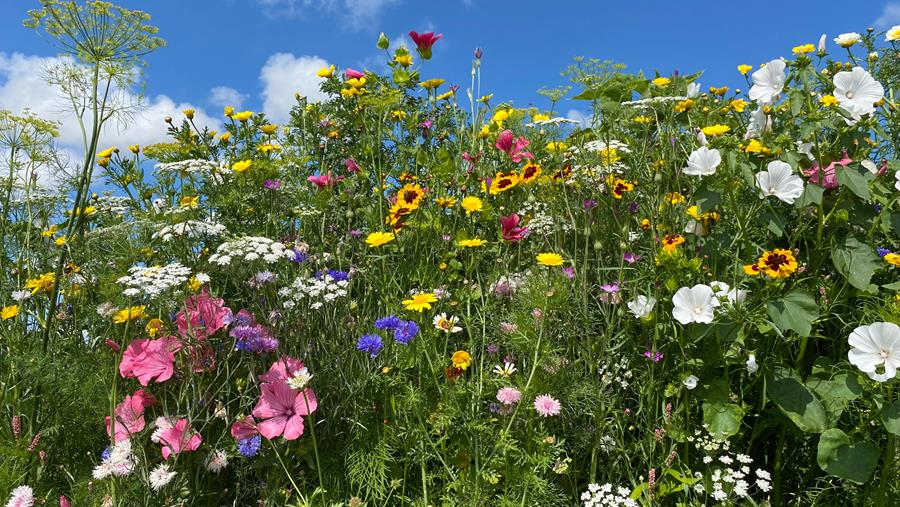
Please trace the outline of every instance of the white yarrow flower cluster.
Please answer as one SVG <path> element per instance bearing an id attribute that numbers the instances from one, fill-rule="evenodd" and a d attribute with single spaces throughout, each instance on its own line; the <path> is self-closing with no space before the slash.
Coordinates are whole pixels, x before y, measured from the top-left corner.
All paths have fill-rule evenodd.
<path id="1" fill-rule="evenodd" d="M 336 280 L 330 275 L 325 273 L 320 277 L 304 277 L 298 278 L 290 285 L 279 290 L 279 294 L 283 299 L 283 305 L 285 309 L 292 309 L 298 304 L 304 301 L 308 302 L 310 308 L 315 310 L 342 297 L 346 297 L 348 293 L 347 288 L 350 280 Z"/>
<path id="2" fill-rule="evenodd" d="M 126 439 L 115 444 L 110 451 L 108 457 L 93 469 L 93 477 L 97 480 L 101 480 L 110 476 L 123 477 L 132 473 L 138 461 L 132 452 L 132 447 L 130 441 Z"/>
<path id="3" fill-rule="evenodd" d="M 161 463 L 149 473 L 149 481 L 151 488 L 155 491 L 159 491 L 171 482 L 177 473 L 170 470 L 167 464 Z"/>
<path id="4" fill-rule="evenodd" d="M 161 175 L 172 174 L 210 174 L 216 172 L 219 166 L 214 162 L 206 160 L 195 159 L 181 161 L 168 163 L 160 163 L 155 166 L 156 172 Z"/>
<path id="5" fill-rule="evenodd" d="M 127 286 L 123 293 L 127 297 L 146 296 L 152 299 L 173 288 L 181 286 L 186 283 L 191 273 L 190 269 L 177 262 L 162 266 L 153 266 L 149 267 L 135 266 L 129 269 L 129 274 L 118 279 L 118 283 Z"/>
<path id="6" fill-rule="evenodd" d="M 233 260 L 240 259 L 249 262 L 260 260 L 270 264 L 282 259 L 294 259 L 295 253 L 287 248 L 282 243 L 263 237 L 247 236 L 232 241 L 226 242 L 218 246 L 216 252 L 210 256 L 209 262 L 221 266 L 226 266 L 231 264 Z"/>
<path id="7" fill-rule="evenodd" d="M 605 507 L 609 506 L 634 507 L 638 507 L 638 503 L 630 498 L 630 489 L 622 487 L 615 488 L 610 484 L 606 484 L 600 485 L 593 483 L 588 485 L 588 490 L 582 493 L 581 497 L 584 507 Z"/>
<path id="8" fill-rule="evenodd" d="M 166 225 L 160 229 L 151 236 L 152 239 L 161 239 L 166 243 L 178 237 L 216 237 L 224 235 L 227 229 L 223 225 L 207 221 L 193 220 L 188 220 L 177 224 Z"/>

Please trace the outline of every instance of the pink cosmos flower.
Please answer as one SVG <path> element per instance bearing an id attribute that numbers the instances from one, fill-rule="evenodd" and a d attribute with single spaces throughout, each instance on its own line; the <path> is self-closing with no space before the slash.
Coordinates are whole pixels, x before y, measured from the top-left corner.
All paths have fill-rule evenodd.
<path id="1" fill-rule="evenodd" d="M 842 154 L 842 159 L 832 162 L 824 169 L 820 171 L 820 167 L 816 161 L 812 166 L 806 170 L 802 170 L 803 175 L 808 177 L 810 183 L 817 184 L 827 189 L 837 188 L 839 184 L 836 173 L 836 169 L 837 165 L 846 166 L 853 162 L 849 157 L 845 149 Z M 820 172 L 823 182 L 820 183 Z"/>
<path id="2" fill-rule="evenodd" d="M 357 163 L 353 158 L 348 158 L 343 161 L 346 169 L 349 173 L 357 173 L 360 171 L 360 167 Z"/>
<path id="3" fill-rule="evenodd" d="M 199 294 L 189 297 L 185 303 L 186 309 L 178 313 L 176 317 L 176 323 L 180 334 L 184 337 L 192 336 L 198 340 L 203 340 L 224 327 L 233 315 L 231 309 L 224 306 L 224 299 L 212 298 L 205 289 Z"/>
<path id="4" fill-rule="evenodd" d="M 528 228 L 519 227 L 520 219 L 519 215 L 513 213 L 511 215 L 500 217 L 500 221 L 503 239 L 510 242 L 517 242 L 523 240 L 528 231 Z"/>
<path id="5" fill-rule="evenodd" d="M 329 187 L 344 179 L 344 177 L 342 176 L 335 177 L 330 171 L 326 174 L 322 174 L 310 176 L 307 177 L 307 181 L 313 184 L 320 189 L 324 189 Z"/>
<path id="6" fill-rule="evenodd" d="M 508 154 L 514 163 L 519 163 L 523 158 L 534 159 L 533 153 L 524 150 L 530 143 L 526 138 L 521 136 L 516 139 L 511 130 L 505 130 L 498 135 L 495 145 L 496 148 Z"/>
<path id="7" fill-rule="evenodd" d="M 432 47 L 442 36 L 442 34 L 435 35 L 433 32 L 429 32 L 420 34 L 414 31 L 410 31 L 408 35 L 412 41 L 416 44 L 419 55 L 425 60 L 431 59 L 432 53 Z"/>
<path id="8" fill-rule="evenodd" d="M 500 389 L 497 393 L 496 398 L 499 402 L 505 405 L 512 405 L 516 404 L 521 400 L 522 394 L 518 389 L 510 387 L 505 387 Z"/>
<path id="9" fill-rule="evenodd" d="M 356 79 L 364 77 L 365 75 L 364 73 L 351 68 L 347 68 L 345 71 L 345 79 L 349 80 L 350 79 Z"/>
<path id="10" fill-rule="evenodd" d="M 154 340 L 138 339 L 133 340 L 126 349 L 119 366 L 120 375 L 124 378 L 137 378 L 142 386 L 147 386 L 150 381 L 155 379 L 156 383 L 161 383 L 172 377 L 175 354 L 181 347 L 179 340 L 171 335 Z"/>
<path id="11" fill-rule="evenodd" d="M 265 438 L 270 440 L 282 435 L 287 440 L 294 440 L 301 436 L 304 431 L 303 416 L 307 416 L 316 410 L 317 404 L 314 392 L 310 389 L 305 389 L 299 393 L 291 388 L 283 381 L 261 384 L 261 398 L 252 412 L 253 416 L 261 420 L 257 427 L 259 431 Z"/>
<path id="12" fill-rule="evenodd" d="M 200 434 L 191 430 L 188 420 L 185 418 L 181 418 L 171 427 L 161 433 L 160 440 L 163 445 L 161 450 L 163 458 L 167 460 L 171 455 L 183 452 L 190 452 L 198 449 L 202 441 Z"/>
<path id="13" fill-rule="evenodd" d="M 561 406 L 560 402 L 549 395 L 545 394 L 536 397 L 534 401 L 534 407 L 538 414 L 543 417 L 555 416 L 560 414 L 561 410 Z"/>
<path id="14" fill-rule="evenodd" d="M 292 378 L 296 372 L 304 369 L 304 362 L 289 356 L 283 356 L 271 365 L 267 373 L 259 376 L 260 383 L 275 383 L 281 381 L 285 382 Z"/>
<path id="15" fill-rule="evenodd" d="M 142 431 L 146 424 L 143 414 L 146 408 L 156 403 L 155 397 L 141 389 L 131 395 L 127 395 L 120 404 L 115 407 L 115 443 L 129 439 L 132 434 Z M 106 415 L 105 420 L 107 434 L 111 435 L 110 426 L 110 417 Z"/>
<path id="16" fill-rule="evenodd" d="M 249 415 L 247 416 L 243 416 L 233 423 L 230 430 L 232 437 L 236 440 L 241 440 L 255 436 L 259 433 L 255 418 Z"/>

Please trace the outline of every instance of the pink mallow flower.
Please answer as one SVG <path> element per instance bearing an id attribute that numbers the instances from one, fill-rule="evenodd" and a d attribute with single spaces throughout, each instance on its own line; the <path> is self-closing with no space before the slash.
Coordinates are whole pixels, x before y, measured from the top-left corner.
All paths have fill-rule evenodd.
<path id="1" fill-rule="evenodd" d="M 115 436 L 114 441 L 117 443 L 124 440 L 128 440 L 132 434 L 137 433 L 143 430 L 146 424 L 143 414 L 146 408 L 155 404 L 156 400 L 153 396 L 141 389 L 130 395 L 126 395 L 122 402 L 115 407 Z M 106 415 L 105 420 L 107 435 L 111 434 L 111 424 L 110 417 Z"/>
<path id="2" fill-rule="evenodd" d="M 435 35 L 433 32 L 429 32 L 420 34 L 415 31 L 410 31 L 408 35 L 412 41 L 416 44 L 417 51 L 424 60 L 429 60 L 432 56 L 432 47 L 442 36 L 442 34 Z"/>
<path id="3" fill-rule="evenodd" d="M 508 154 L 514 163 L 519 163 L 523 158 L 534 159 L 533 153 L 524 150 L 530 143 L 526 138 L 521 136 L 516 138 L 511 130 L 505 130 L 498 135 L 495 145 L 496 148 Z"/>
<path id="4" fill-rule="evenodd" d="M 286 382 L 292 378 L 296 373 L 305 369 L 304 362 L 289 356 L 283 356 L 271 365 L 267 373 L 260 375 L 259 379 L 261 383 L 273 383 L 281 381 Z"/>
<path id="5" fill-rule="evenodd" d="M 175 354 L 180 348 L 180 341 L 171 335 L 154 340 L 140 339 L 132 340 L 125 351 L 119 366 L 120 375 L 124 378 L 137 378 L 142 386 L 147 386 L 151 380 L 155 379 L 156 383 L 161 383 L 169 379 L 173 375 Z"/>
<path id="6" fill-rule="evenodd" d="M 224 299 L 212 298 L 205 290 L 199 294 L 189 297 L 185 303 L 185 309 L 178 313 L 176 317 L 176 322 L 179 333 L 184 337 L 192 336 L 198 340 L 203 340 L 224 327 L 229 322 L 232 315 L 231 309 L 224 306 Z"/>
<path id="7" fill-rule="evenodd" d="M 310 176 L 308 176 L 306 180 L 313 184 L 320 189 L 324 189 L 332 186 L 345 178 L 342 176 L 335 177 L 330 171 L 326 174 L 322 174 Z"/>
<path id="8" fill-rule="evenodd" d="M 816 184 L 828 189 L 838 188 L 839 184 L 836 173 L 836 169 L 837 165 L 846 166 L 853 162 L 849 157 L 847 151 L 844 149 L 841 160 L 834 161 L 820 171 L 820 167 L 816 161 L 811 167 L 802 171 L 803 175 L 807 177 L 810 183 Z M 820 174 L 821 172 L 822 183 L 820 183 Z"/>
<path id="9" fill-rule="evenodd" d="M 247 415 L 249 416 L 243 416 L 233 423 L 230 429 L 230 432 L 233 438 L 238 441 L 253 437 L 259 433 L 255 417 Z"/>
<path id="10" fill-rule="evenodd" d="M 303 434 L 304 430 L 303 417 L 313 413 L 318 406 L 314 392 L 310 389 L 304 389 L 301 393 L 294 390 L 285 382 L 280 380 L 273 383 L 261 384 L 261 398 L 251 414 L 260 421 L 257 426 L 260 433 L 267 439 L 271 440 L 282 435 L 286 440 L 295 440 Z"/>
<path id="11" fill-rule="evenodd" d="M 360 167 L 357 163 L 353 158 L 348 158 L 343 161 L 346 170 L 350 173 L 357 173 L 360 171 Z"/>
<path id="12" fill-rule="evenodd" d="M 350 79 L 356 79 L 364 77 L 365 75 L 364 73 L 357 70 L 351 68 L 347 68 L 346 70 L 345 68 L 345 79 L 349 80 Z"/>
<path id="13" fill-rule="evenodd" d="M 162 432 L 159 442 L 163 445 L 161 451 L 163 457 L 166 461 L 171 455 L 183 452 L 191 452 L 197 450 L 202 442 L 202 438 L 199 433 L 192 431 L 187 418 L 180 418 L 171 427 Z"/>
<path id="14" fill-rule="evenodd" d="M 510 242 L 517 242 L 523 240 L 528 231 L 528 228 L 519 227 L 520 219 L 519 215 L 513 213 L 511 215 L 500 217 L 500 221 L 503 239 Z"/>
<path id="15" fill-rule="evenodd" d="M 561 406 L 560 402 L 549 395 L 545 394 L 536 397 L 534 401 L 534 407 L 538 414 L 543 417 L 547 417 L 559 415 L 561 411 Z"/>

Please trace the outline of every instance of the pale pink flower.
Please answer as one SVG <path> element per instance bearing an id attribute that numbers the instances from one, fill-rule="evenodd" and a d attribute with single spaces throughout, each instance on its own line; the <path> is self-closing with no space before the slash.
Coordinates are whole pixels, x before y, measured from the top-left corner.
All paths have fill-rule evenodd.
<path id="1" fill-rule="evenodd" d="M 120 404 L 115 407 L 115 437 L 114 441 L 118 442 L 129 439 L 131 434 L 137 433 L 144 429 L 146 423 L 143 415 L 146 408 L 153 405 L 156 401 L 154 397 L 141 389 L 137 391 L 132 395 L 127 395 Z M 107 435 L 111 434 L 110 429 L 110 417 L 106 415 L 105 420 Z"/>
<path id="2" fill-rule="evenodd" d="M 12 490 L 10 498 L 6 506 L 9 507 L 32 507 L 34 504 L 34 497 L 32 488 L 26 485 L 22 485 Z"/>
<path id="3" fill-rule="evenodd" d="M 137 378 L 142 386 L 146 386 L 150 381 L 155 379 L 156 383 L 161 383 L 169 379 L 173 375 L 174 355 L 180 348 L 180 343 L 177 338 L 170 336 L 153 340 L 139 339 L 133 340 L 126 349 L 119 366 L 120 375 L 124 378 Z"/>
<path id="4" fill-rule="evenodd" d="M 188 420 L 183 418 L 178 420 L 172 427 L 162 432 L 160 440 L 163 445 L 161 452 L 164 459 L 168 460 L 171 455 L 183 452 L 190 452 L 198 449 L 202 441 L 200 434 L 191 430 Z"/>
<path id="5" fill-rule="evenodd" d="M 231 426 L 230 433 L 235 440 L 242 440 L 253 437 L 259 433 L 255 418 L 249 415 L 240 418 Z"/>
<path id="6" fill-rule="evenodd" d="M 186 309 L 178 313 L 176 317 L 176 322 L 179 332 L 183 337 L 192 336 L 198 340 L 203 340 L 225 326 L 232 315 L 232 310 L 224 306 L 223 299 L 212 298 L 205 290 L 199 294 L 189 297 L 185 303 Z"/>
<path id="7" fill-rule="evenodd" d="M 522 394 L 518 389 L 510 387 L 503 387 L 497 391 L 496 399 L 504 405 L 512 405 L 516 404 L 521 400 Z"/>
<path id="8" fill-rule="evenodd" d="M 301 436 L 304 431 L 303 416 L 307 416 L 316 410 L 317 404 L 314 392 L 310 389 L 306 389 L 299 393 L 291 388 L 285 381 L 280 380 L 273 383 L 266 383 L 261 385 L 261 398 L 251 414 L 260 420 L 257 427 L 260 433 L 269 440 L 282 436 L 287 440 L 294 440 Z"/>
<path id="9" fill-rule="evenodd" d="M 274 383 L 280 381 L 287 381 L 293 377 L 295 373 L 304 369 L 304 362 L 289 356 L 283 356 L 272 364 L 268 372 L 259 376 L 260 383 Z"/>
<path id="10" fill-rule="evenodd" d="M 561 411 L 561 406 L 560 402 L 549 395 L 545 394 L 536 397 L 534 401 L 534 407 L 538 414 L 543 417 L 547 417 L 559 415 Z"/>

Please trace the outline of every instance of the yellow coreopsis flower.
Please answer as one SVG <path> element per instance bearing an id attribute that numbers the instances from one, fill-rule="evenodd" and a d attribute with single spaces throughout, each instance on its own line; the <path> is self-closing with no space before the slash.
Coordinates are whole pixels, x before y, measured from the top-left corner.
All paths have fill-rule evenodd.
<path id="1" fill-rule="evenodd" d="M 814 52 L 817 48 L 812 44 L 804 44 L 802 45 L 796 46 L 792 48 L 792 53 L 799 55 L 803 55 Z"/>
<path id="2" fill-rule="evenodd" d="M 564 260 L 561 254 L 549 252 L 539 253 L 536 257 L 536 262 L 541 265 L 551 267 L 556 267 L 562 265 Z"/>
<path id="3" fill-rule="evenodd" d="M 435 199 L 435 203 L 442 208 L 449 208 L 455 206 L 457 203 L 457 199 L 450 197 L 439 197 Z"/>
<path id="4" fill-rule="evenodd" d="M 787 278 L 798 269 L 798 264 L 793 254 L 790 250 L 782 249 L 775 249 L 766 252 L 759 258 L 757 264 L 760 271 L 773 278 Z"/>
<path id="5" fill-rule="evenodd" d="M 113 153 L 117 151 L 116 147 L 112 147 L 97 153 L 97 157 L 98 159 L 109 158 L 111 157 Z"/>
<path id="6" fill-rule="evenodd" d="M 27 289 L 31 289 L 32 295 L 42 292 L 47 292 L 52 288 L 56 279 L 54 272 L 49 272 L 41 275 L 37 278 L 26 280 L 25 287 Z"/>
<path id="7" fill-rule="evenodd" d="M 4 320 L 8 320 L 13 318 L 19 315 L 20 309 L 18 305 L 12 305 L 4 307 L 0 310 L 0 319 Z"/>
<path id="8" fill-rule="evenodd" d="M 246 171 L 250 168 L 252 164 L 252 160 L 240 160 L 242 161 L 235 162 L 232 167 L 232 170 L 237 173 L 242 173 Z"/>
<path id="9" fill-rule="evenodd" d="M 664 87 L 668 86 L 671 82 L 671 79 L 666 77 L 657 77 L 651 81 L 653 85 L 657 86 L 658 87 Z"/>
<path id="10" fill-rule="evenodd" d="M 235 113 L 230 117 L 237 121 L 244 122 L 248 121 L 254 115 L 254 111 L 244 111 Z"/>
<path id="11" fill-rule="evenodd" d="M 277 125 L 273 124 L 268 124 L 260 126 L 260 130 L 265 134 L 269 135 L 273 134 L 277 131 L 278 127 Z"/>
<path id="12" fill-rule="evenodd" d="M 495 195 L 515 187 L 519 181 L 519 175 L 513 171 L 514 172 L 502 173 L 497 173 L 491 181 L 489 190 L 490 194 Z"/>
<path id="13" fill-rule="evenodd" d="M 405 309 L 420 312 L 420 313 L 427 309 L 432 309 L 431 303 L 435 303 L 438 299 L 434 293 L 420 293 L 422 292 L 413 295 L 411 299 L 403 300 L 402 303 L 404 305 Z"/>
<path id="14" fill-rule="evenodd" d="M 461 206 L 466 212 L 466 214 L 469 214 L 482 211 L 483 207 L 483 202 L 480 198 L 473 196 L 468 196 L 462 199 Z"/>
<path id="15" fill-rule="evenodd" d="M 317 77 L 324 78 L 329 78 L 333 76 L 335 69 L 334 65 L 324 67 L 320 68 L 316 73 Z"/>
<path id="16" fill-rule="evenodd" d="M 685 239 L 682 235 L 678 234 L 668 234 L 662 239 L 663 247 L 662 247 L 665 252 L 670 254 L 676 251 L 678 246 L 684 243 Z"/>
<path id="17" fill-rule="evenodd" d="M 528 162 L 523 167 L 521 173 L 519 177 L 519 183 L 524 184 L 528 184 L 536 180 L 540 175 L 542 171 L 542 167 L 538 164 L 532 162 Z"/>
<path id="18" fill-rule="evenodd" d="M 437 78 L 431 79 L 421 82 L 419 85 L 428 90 L 435 89 L 442 85 L 445 81 L 444 79 Z"/>
<path id="19" fill-rule="evenodd" d="M 379 247 L 391 242 L 395 240 L 395 234 L 388 232 L 371 232 L 367 237 L 365 241 L 367 245 L 371 248 Z"/>
<path id="20" fill-rule="evenodd" d="M 145 330 L 150 337 L 150 338 L 154 338 L 159 335 L 163 328 L 164 324 L 162 320 L 157 318 L 152 318 L 154 319 L 149 320 L 145 327 Z"/>
<path id="21" fill-rule="evenodd" d="M 452 363 L 454 367 L 462 370 L 466 370 L 471 364 L 471 357 L 469 353 L 465 351 L 455 351 L 451 358 Z"/>
<path id="22" fill-rule="evenodd" d="M 828 94 L 823 96 L 818 100 L 822 105 L 826 107 L 830 107 L 838 105 L 838 100 L 832 95 Z"/>
<path id="23" fill-rule="evenodd" d="M 457 243 L 458 246 L 464 248 L 480 247 L 486 244 L 488 241 L 478 238 L 474 238 L 470 239 L 466 239 L 460 240 Z"/>
<path id="24" fill-rule="evenodd" d="M 706 135 L 712 137 L 718 136 L 727 133 L 732 129 L 729 126 L 720 124 L 713 125 L 702 128 L 702 132 Z"/>
<path id="25" fill-rule="evenodd" d="M 117 324 L 125 323 L 131 320 L 142 318 L 146 316 L 146 306 L 142 305 L 125 308 L 117 312 L 113 317 L 113 322 Z"/>
<path id="26" fill-rule="evenodd" d="M 746 75 L 749 71 L 753 69 L 754 68 L 750 65 L 746 64 L 741 64 L 737 66 L 737 69 L 742 75 Z"/>

